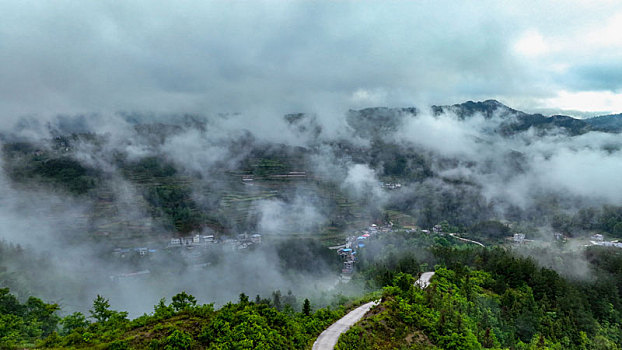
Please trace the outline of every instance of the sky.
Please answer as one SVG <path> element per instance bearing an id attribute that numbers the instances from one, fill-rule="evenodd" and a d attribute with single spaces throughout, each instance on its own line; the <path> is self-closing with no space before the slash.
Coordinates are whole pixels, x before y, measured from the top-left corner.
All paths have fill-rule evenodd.
<path id="1" fill-rule="evenodd" d="M 415 106 L 458 103 L 468 100 L 496 99 L 514 108 L 527 111 L 562 110 L 600 114 L 622 112 L 622 18 L 621 1 L 416 1 L 165 1 L 60 1 L 0 1 L 0 118 L 5 121 L 25 115 L 45 115 L 131 111 L 211 113 L 287 113 L 294 112 L 331 113 L 372 106 Z"/>

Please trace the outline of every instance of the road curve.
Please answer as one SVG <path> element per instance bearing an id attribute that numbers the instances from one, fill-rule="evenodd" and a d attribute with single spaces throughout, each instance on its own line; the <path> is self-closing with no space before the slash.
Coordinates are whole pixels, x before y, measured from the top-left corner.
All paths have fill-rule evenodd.
<path id="1" fill-rule="evenodd" d="M 429 287 L 431 277 L 434 275 L 434 272 L 424 272 L 414 284 L 415 286 L 419 286 L 420 288 L 425 289 L 428 285 Z"/>
<path id="2" fill-rule="evenodd" d="M 334 348 L 341 334 L 345 332 L 365 315 L 371 308 L 379 303 L 379 299 L 362 305 L 350 312 L 333 324 L 323 332 L 322 332 L 313 345 L 312 350 L 329 350 Z"/>
<path id="3" fill-rule="evenodd" d="M 380 301 L 376 300 L 365 304 L 353 310 L 333 324 L 323 332 L 319 336 L 313 345 L 312 350 L 332 350 L 337 343 L 340 335 L 345 332 L 362 318 L 373 306 L 378 305 Z M 415 285 L 425 288 L 430 284 L 430 280 L 434 273 L 435 272 L 424 272 L 415 283 Z"/>
<path id="4" fill-rule="evenodd" d="M 450 237 L 451 236 L 459 240 L 470 243 L 476 244 L 482 247 L 485 247 L 485 245 L 480 242 L 464 238 L 454 235 L 456 234 L 450 233 Z"/>

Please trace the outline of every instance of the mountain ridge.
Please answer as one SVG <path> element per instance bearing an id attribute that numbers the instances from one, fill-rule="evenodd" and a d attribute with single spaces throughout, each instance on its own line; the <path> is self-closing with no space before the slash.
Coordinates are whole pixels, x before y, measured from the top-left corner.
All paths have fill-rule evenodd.
<path id="1" fill-rule="evenodd" d="M 431 109 L 434 116 L 438 116 L 445 113 L 453 113 L 462 121 L 480 114 L 488 120 L 496 116 L 509 120 L 503 122 L 498 132 L 506 136 L 528 130 L 533 127 L 544 130 L 556 127 L 564 130 L 573 136 L 579 135 L 591 131 L 596 131 L 616 133 L 622 132 L 622 114 L 611 114 L 582 119 L 560 114 L 556 114 L 548 116 L 538 113 L 530 114 L 510 107 L 494 99 L 482 101 L 467 101 L 462 103 L 450 105 L 432 105 Z M 407 115 L 418 116 L 421 110 L 416 107 L 368 107 L 359 110 L 349 109 L 348 114 L 348 121 L 353 127 L 363 126 L 360 121 L 352 122 L 356 118 L 368 120 L 367 127 L 371 123 L 378 123 L 377 128 L 394 130 L 397 123 Z"/>

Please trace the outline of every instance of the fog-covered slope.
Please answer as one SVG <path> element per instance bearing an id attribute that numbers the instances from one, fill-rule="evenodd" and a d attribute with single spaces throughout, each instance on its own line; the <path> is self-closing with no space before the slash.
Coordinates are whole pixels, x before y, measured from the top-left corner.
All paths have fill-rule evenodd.
<path id="1" fill-rule="evenodd" d="M 44 288 L 39 294 L 51 300 L 71 299 L 78 309 L 89 302 L 97 292 L 105 291 L 113 302 L 132 312 L 140 312 L 164 295 L 187 289 L 203 300 L 227 300 L 243 291 L 252 295 L 278 289 L 320 290 L 335 283 L 340 264 L 332 264 L 333 255 L 322 256 L 321 245 L 341 244 L 346 231 L 390 220 L 398 224 L 428 227 L 444 222 L 466 232 L 500 221 L 548 238 L 554 231 L 577 237 L 595 231 L 622 236 L 622 190 L 617 182 L 622 167 L 619 135 L 595 130 L 588 121 L 561 116 L 548 117 L 520 112 L 493 100 L 438 107 L 372 108 L 327 114 L 291 114 L 169 115 L 130 113 L 23 118 L 2 130 L 1 219 L 6 243 L 25 246 L 30 254 L 44 257 L 43 276 L 61 275 L 76 286 L 68 296 L 51 280 L 45 288 L 25 275 L 19 275 L 23 289 Z M 197 235 L 222 242 L 200 254 L 171 249 L 171 240 L 191 238 Z M 259 234 L 267 244 L 250 246 L 250 235 Z M 22 271 L 25 265 L 6 261 L 10 271 Z M 502 239 L 501 232 L 494 231 L 491 238 Z M 248 249 L 232 250 L 248 241 Z"/>

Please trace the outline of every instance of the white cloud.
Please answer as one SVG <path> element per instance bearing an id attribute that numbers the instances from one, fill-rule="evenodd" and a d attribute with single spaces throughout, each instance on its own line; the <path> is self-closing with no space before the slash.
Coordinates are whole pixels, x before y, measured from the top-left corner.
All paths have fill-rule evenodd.
<path id="1" fill-rule="evenodd" d="M 377 106 L 382 104 L 386 101 L 387 93 L 382 89 L 374 89 L 372 90 L 359 88 L 352 95 L 351 99 L 354 104 L 358 106 Z"/>
<path id="2" fill-rule="evenodd" d="M 513 48 L 518 54 L 523 55 L 529 57 L 536 57 L 547 53 L 550 49 L 549 45 L 538 31 L 534 30 L 529 30 L 522 35 L 519 40 L 515 43 Z"/>
<path id="3" fill-rule="evenodd" d="M 609 91 L 585 91 L 573 92 L 562 90 L 553 97 L 541 100 L 542 104 L 547 107 L 571 110 L 590 111 L 606 113 L 620 113 L 622 110 L 622 93 L 616 93 Z"/>
<path id="4" fill-rule="evenodd" d="M 584 50 L 589 47 L 594 50 L 599 49 L 603 49 L 607 51 L 616 50 L 622 50 L 622 29 L 622 12 L 619 12 L 612 15 L 604 21 L 605 23 L 599 23 L 588 29 L 577 38 L 576 44 Z"/>

